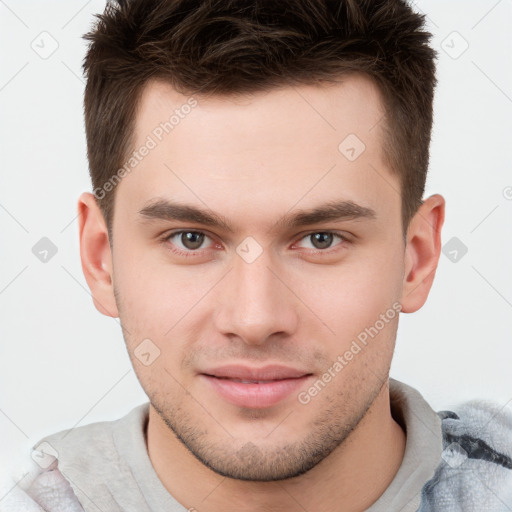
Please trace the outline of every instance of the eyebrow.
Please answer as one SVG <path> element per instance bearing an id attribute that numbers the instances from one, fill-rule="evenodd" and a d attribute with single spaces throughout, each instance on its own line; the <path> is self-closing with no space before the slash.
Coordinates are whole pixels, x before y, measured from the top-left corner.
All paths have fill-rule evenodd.
<path id="1" fill-rule="evenodd" d="M 319 205 L 309 210 L 294 210 L 294 212 L 285 214 L 282 218 L 277 221 L 272 229 L 281 228 L 290 229 L 330 221 L 365 219 L 374 220 L 377 216 L 375 210 L 355 203 L 351 201 L 332 201 Z M 197 207 L 163 199 L 155 199 L 149 201 L 138 213 L 144 219 L 191 222 L 221 229 L 228 232 L 235 232 L 226 218 L 208 209 L 202 209 Z"/>

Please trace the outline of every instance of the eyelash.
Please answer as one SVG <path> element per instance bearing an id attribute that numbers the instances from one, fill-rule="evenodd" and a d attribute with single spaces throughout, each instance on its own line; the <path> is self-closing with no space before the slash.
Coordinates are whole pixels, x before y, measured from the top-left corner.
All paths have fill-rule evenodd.
<path id="1" fill-rule="evenodd" d="M 201 249 L 184 251 L 184 250 L 169 247 L 167 243 L 175 236 L 185 233 L 189 233 L 202 234 L 211 239 L 211 237 L 206 233 L 202 231 L 189 229 L 190 230 L 178 230 L 165 235 L 161 240 L 172 253 L 185 257 L 196 257 L 201 254 Z M 312 231 L 303 235 L 299 240 L 300 241 L 314 234 L 331 234 L 341 239 L 341 242 L 333 247 L 325 249 L 308 250 L 308 253 L 313 255 L 322 254 L 330 254 L 336 251 L 336 246 L 342 246 L 351 241 L 345 236 L 335 231 L 323 230 L 318 230 L 316 231 Z"/>

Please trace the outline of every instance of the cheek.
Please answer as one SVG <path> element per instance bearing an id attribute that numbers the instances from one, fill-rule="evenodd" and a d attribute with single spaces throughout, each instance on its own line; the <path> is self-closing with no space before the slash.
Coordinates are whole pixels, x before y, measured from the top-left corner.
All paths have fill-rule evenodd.
<path id="1" fill-rule="evenodd" d="M 124 242 L 121 246 L 115 247 L 113 256 L 114 272 L 114 282 L 117 298 L 120 317 L 125 333 L 125 339 L 130 348 L 134 349 L 142 340 L 148 338 L 160 345 L 159 341 L 163 335 L 171 326 L 172 318 L 166 319 L 166 313 L 169 309 L 168 299 L 167 295 L 162 295 L 162 290 L 166 288 L 162 282 L 160 269 L 146 261 L 145 256 L 142 251 L 138 251 L 128 243 Z"/>
<path id="2" fill-rule="evenodd" d="M 121 257 L 114 261 L 114 274 L 120 317 L 124 332 L 125 341 L 138 377 L 146 386 L 151 387 L 153 382 L 173 380 L 166 371 L 174 375 L 180 371 L 178 367 L 184 359 L 190 344 L 200 337 L 205 325 L 203 317 L 199 318 L 204 312 L 204 297 L 217 280 L 218 276 L 198 271 L 198 267 L 174 266 L 164 261 L 156 263 L 153 251 L 131 250 L 125 244 L 125 250 Z M 147 368 L 137 357 L 145 340 L 150 340 L 149 353 L 158 352 L 158 358 Z"/>
<path id="3" fill-rule="evenodd" d="M 381 253 L 381 257 L 371 258 L 355 257 L 349 261 L 336 267 L 322 268 L 309 275 L 306 284 L 303 273 L 298 283 L 303 282 L 299 295 L 307 298 L 306 302 L 322 321 L 330 327 L 336 333 L 336 337 L 345 339 L 355 335 L 362 329 L 374 324 L 376 320 L 397 302 L 400 298 L 402 277 L 398 255 L 385 255 Z"/>
<path id="4" fill-rule="evenodd" d="M 123 241 L 114 251 L 114 280 L 125 314 L 126 320 L 142 322 L 138 327 L 142 329 L 157 325 L 160 329 L 158 318 L 168 324 L 167 330 L 172 324 L 173 318 L 177 316 L 184 307 L 185 294 L 193 289 L 189 278 L 188 283 L 183 274 L 175 269 L 162 258 L 165 249 L 156 247 L 148 248 L 126 236 Z M 144 321 L 149 320 L 149 324 Z"/>

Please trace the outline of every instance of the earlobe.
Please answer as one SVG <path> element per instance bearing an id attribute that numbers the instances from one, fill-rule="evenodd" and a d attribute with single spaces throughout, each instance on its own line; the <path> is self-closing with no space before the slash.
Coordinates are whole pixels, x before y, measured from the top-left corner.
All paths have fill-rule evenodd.
<path id="1" fill-rule="evenodd" d="M 112 254 L 109 242 L 107 227 L 104 218 L 93 194 L 86 192 L 81 194 L 78 203 L 79 235 L 80 243 L 80 252 L 82 268 L 85 278 L 91 291 L 94 304 L 99 312 L 107 316 L 119 317 L 115 298 L 112 278 L 113 274 Z"/>
<path id="2" fill-rule="evenodd" d="M 402 292 L 402 312 L 409 313 L 416 311 L 422 307 L 425 303 L 432 285 L 438 263 L 441 250 L 441 232 L 445 215 L 445 200 L 441 195 L 435 194 L 424 201 L 411 221 L 408 229 L 405 259 L 405 269 Z"/>

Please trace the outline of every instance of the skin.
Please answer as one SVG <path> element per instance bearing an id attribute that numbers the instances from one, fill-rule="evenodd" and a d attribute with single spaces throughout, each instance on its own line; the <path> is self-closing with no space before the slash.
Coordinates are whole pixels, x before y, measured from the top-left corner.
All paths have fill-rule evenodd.
<path id="1" fill-rule="evenodd" d="M 354 74 L 333 85 L 287 88 L 237 97 L 195 97 L 198 104 L 117 186 L 111 249 L 104 220 L 93 195 L 85 192 L 78 200 L 82 267 L 98 311 L 120 319 L 126 343 L 136 374 L 151 402 L 147 434 L 148 453 L 161 482 L 181 504 L 199 511 L 294 511 L 298 509 L 332 511 L 362 511 L 374 503 L 390 484 L 402 462 L 406 439 L 402 429 L 391 416 L 388 381 L 398 325 L 398 314 L 307 404 L 300 403 L 295 392 L 274 406 L 260 409 L 241 407 L 227 402 L 199 375 L 203 369 L 234 362 L 258 368 L 266 364 L 284 364 L 313 374 L 299 391 L 306 391 L 350 346 L 352 341 L 398 302 L 406 314 L 420 309 L 427 298 L 439 259 L 445 202 L 439 194 L 427 197 L 410 223 L 404 241 L 401 224 L 400 181 L 383 160 L 381 122 L 384 111 L 378 89 L 366 76 Z M 137 115 L 133 146 L 139 148 L 155 127 L 189 99 L 161 82 L 150 82 L 144 91 Z M 375 217 L 321 222 L 287 229 L 276 222 L 283 216 L 341 198 L 375 210 Z M 216 212 L 232 225 L 233 232 L 195 222 L 143 218 L 138 212 L 155 198 L 171 200 Z M 352 132 L 364 142 L 366 149 L 355 161 L 349 161 L 337 147 Z M 207 235 L 199 249 L 186 245 L 178 235 L 166 241 L 161 238 L 179 229 L 200 231 Z M 150 339 L 161 354 L 147 367 L 133 354 L 143 339 Z M 250 235 L 263 251 L 249 264 L 235 250 Z M 347 241 L 334 236 L 326 249 L 315 245 L 311 235 L 328 231 L 345 236 Z M 189 258 L 172 252 L 172 248 L 195 253 Z"/>

